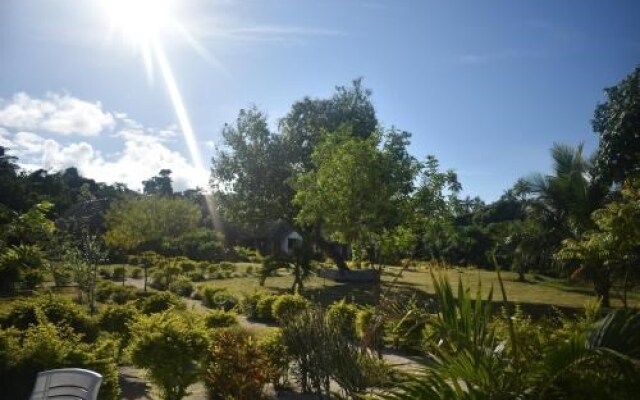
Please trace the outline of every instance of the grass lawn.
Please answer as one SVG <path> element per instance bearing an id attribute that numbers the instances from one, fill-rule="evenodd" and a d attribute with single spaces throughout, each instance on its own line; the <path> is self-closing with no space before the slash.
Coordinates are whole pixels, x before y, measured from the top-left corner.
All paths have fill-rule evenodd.
<path id="1" fill-rule="evenodd" d="M 582 308 L 587 301 L 594 299 L 593 291 L 589 285 L 583 283 L 569 284 L 564 280 L 529 274 L 526 282 L 518 282 L 516 272 L 501 272 L 509 301 L 533 308 L 552 305 L 564 308 Z M 485 297 L 493 286 L 495 300 L 502 300 L 496 272 L 470 268 L 437 268 L 431 269 L 421 268 L 404 271 L 391 290 L 429 295 L 433 293 L 433 285 L 431 277 L 431 270 L 436 274 L 444 274 L 456 288 L 459 279 L 475 293 L 480 282 Z M 370 284 L 340 283 L 315 276 L 305 282 L 305 295 L 324 304 L 345 297 L 359 303 L 372 302 L 374 286 Z M 223 287 L 235 295 L 249 294 L 255 291 L 263 290 L 275 292 L 282 292 L 290 289 L 292 282 L 292 276 L 280 276 L 267 279 L 264 287 L 260 287 L 257 276 L 207 281 L 206 284 L 216 287 Z M 399 267 L 388 267 L 383 275 L 384 289 L 386 290 L 400 271 Z M 628 294 L 630 306 L 640 307 L 640 292 L 636 289 Z M 617 290 L 612 290 L 612 304 L 617 307 L 622 305 L 617 295 Z M 242 272 L 249 264 L 238 264 L 238 271 Z"/>

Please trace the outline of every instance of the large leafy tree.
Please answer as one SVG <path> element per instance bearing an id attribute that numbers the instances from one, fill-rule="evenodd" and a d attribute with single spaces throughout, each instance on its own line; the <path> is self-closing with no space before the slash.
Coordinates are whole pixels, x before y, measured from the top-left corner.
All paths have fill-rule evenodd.
<path id="1" fill-rule="evenodd" d="M 288 181 L 292 175 L 292 164 L 289 158 L 289 150 L 281 136 L 270 131 L 267 121 L 266 115 L 254 108 L 241 111 L 234 125 L 225 125 L 223 131 L 224 147 L 216 153 L 212 160 L 211 181 L 220 209 L 223 220 L 244 228 L 254 229 L 268 222 L 279 219 L 292 220 L 295 214 L 291 201 L 293 193 Z"/>
<path id="2" fill-rule="evenodd" d="M 629 174 L 640 172 L 640 66 L 636 66 L 635 70 L 615 86 L 605 89 L 606 101 L 596 107 L 592 123 L 594 131 L 599 135 L 599 143 L 597 164 L 599 172 L 606 179 L 621 184 Z"/>
<path id="3" fill-rule="evenodd" d="M 142 182 L 143 184 L 143 190 L 144 194 L 150 195 L 154 195 L 169 196 L 173 194 L 172 180 L 171 177 L 172 171 L 169 169 L 161 169 L 158 174 L 158 175 L 151 178 Z"/>
<path id="4" fill-rule="evenodd" d="M 586 233 L 580 240 L 568 239 L 563 242 L 563 246 L 557 255 L 561 258 L 579 262 L 576 274 L 583 276 L 592 282 L 597 296 L 601 299 L 604 306 L 609 307 L 609 292 L 615 278 L 623 277 L 625 293 L 623 300 L 626 306 L 626 291 L 628 279 L 638 274 L 637 265 L 640 254 L 640 178 L 628 179 L 622 189 L 622 199 L 607 204 L 604 208 L 594 211 L 592 215 L 596 228 Z"/>
<path id="5" fill-rule="evenodd" d="M 348 125 L 353 136 L 360 138 L 367 138 L 375 132 L 378 124 L 374 107 L 371 101 L 371 91 L 363 87 L 361 79 L 355 79 L 350 86 L 338 86 L 333 96 L 327 99 L 314 99 L 307 97 L 293 104 L 291 110 L 280 122 L 280 130 L 292 150 L 292 161 L 302 172 L 314 168 L 312 154 L 317 144 L 321 142 L 326 132 L 333 132 L 342 126 Z"/>
<path id="6" fill-rule="evenodd" d="M 126 251 L 137 250 L 146 250 L 157 247 L 163 239 L 179 237 L 196 229 L 201 218 L 200 209 L 188 199 L 168 197 L 147 196 L 145 197 L 133 197 L 113 204 L 107 212 L 105 218 L 107 229 L 105 240 L 107 244 Z"/>
<path id="7" fill-rule="evenodd" d="M 326 136 L 313 153 L 314 169 L 300 176 L 296 183 L 297 192 L 294 201 L 299 208 L 298 221 L 305 226 L 321 223 L 325 235 L 340 243 L 349 244 L 375 264 L 379 264 L 383 261 L 388 244 L 395 241 L 390 237 L 407 237 L 406 232 L 399 231 L 406 221 L 409 197 L 413 190 L 412 182 L 419 167 L 406 151 L 409 135 L 391 130 L 386 136 L 377 133 L 366 138 L 359 138 L 353 135 L 350 129 L 344 127 Z"/>

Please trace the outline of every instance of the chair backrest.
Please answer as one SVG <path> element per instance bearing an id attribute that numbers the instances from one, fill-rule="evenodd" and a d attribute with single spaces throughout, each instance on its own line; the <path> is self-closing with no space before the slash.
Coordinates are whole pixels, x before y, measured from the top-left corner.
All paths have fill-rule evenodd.
<path id="1" fill-rule="evenodd" d="M 96 400 L 102 379 L 101 375 L 93 371 L 84 369 L 74 368 L 68 368 L 64 369 L 57 369 L 39 372 L 30 400 L 46 400 L 50 399 L 61 400 Z"/>

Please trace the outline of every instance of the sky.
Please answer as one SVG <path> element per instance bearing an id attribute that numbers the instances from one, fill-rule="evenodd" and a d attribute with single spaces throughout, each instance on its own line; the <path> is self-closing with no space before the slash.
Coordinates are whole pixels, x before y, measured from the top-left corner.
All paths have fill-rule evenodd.
<path id="1" fill-rule="evenodd" d="M 413 134 L 410 152 L 421 160 L 433 153 L 444 167 L 457 170 L 465 194 L 494 201 L 520 177 L 551 169 L 549 150 L 555 141 L 575 145 L 584 142 L 588 152 L 597 148 L 597 137 L 590 124 L 595 106 L 604 100 L 603 88 L 616 84 L 640 62 L 640 2 L 635 0 L 437 1 L 350 0 L 322 1 L 284 0 L 175 0 L 170 13 L 182 28 L 164 25 L 155 33 L 182 100 L 189 126 L 185 126 L 158 61 L 146 65 L 140 45 L 109 17 L 107 0 L 1 0 L 0 5 L 0 145 L 10 148 L 25 169 L 43 168 L 55 171 L 76 165 L 82 174 L 99 181 L 124 183 L 139 190 L 142 182 L 163 168 L 172 168 L 176 190 L 207 185 L 211 155 L 221 142 L 222 125 L 234 122 L 240 109 L 255 105 L 267 113 L 274 130 L 293 102 L 307 96 L 322 98 L 331 96 L 335 88 L 361 76 L 371 90 L 379 121 L 386 127 L 394 126 Z M 194 140 L 191 150 L 183 132 L 192 130 Z"/>

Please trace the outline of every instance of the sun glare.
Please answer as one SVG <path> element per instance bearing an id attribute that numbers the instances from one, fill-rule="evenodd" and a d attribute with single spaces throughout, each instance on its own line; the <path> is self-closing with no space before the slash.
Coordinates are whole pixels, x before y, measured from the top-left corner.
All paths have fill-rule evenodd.
<path id="1" fill-rule="evenodd" d="M 170 0 L 103 0 L 112 25 L 113 30 L 123 35 L 126 39 L 132 41 L 135 45 L 145 46 L 157 38 L 159 34 L 170 26 L 174 7 L 174 1 Z"/>

